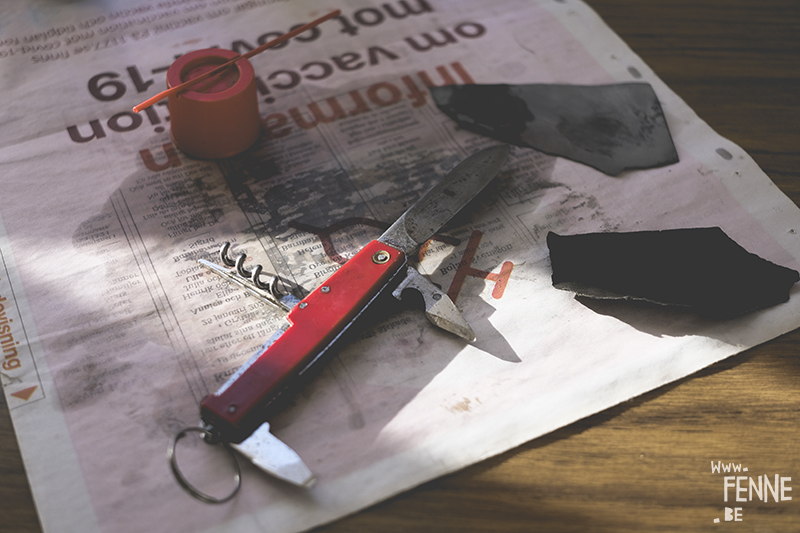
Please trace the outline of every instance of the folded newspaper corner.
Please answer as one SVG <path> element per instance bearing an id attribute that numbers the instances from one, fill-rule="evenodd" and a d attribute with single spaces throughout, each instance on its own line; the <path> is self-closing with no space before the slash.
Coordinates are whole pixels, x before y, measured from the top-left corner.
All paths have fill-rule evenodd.
<path id="1" fill-rule="evenodd" d="M 123 9 L 96 2 L 41 3 L 23 0 L 0 7 L 0 88 L 11 105 L 0 119 L 3 193 L 0 197 L 0 377 L 44 532 L 226 531 L 295 533 L 324 524 L 635 397 L 800 326 L 798 232 L 800 212 L 743 150 L 710 130 L 587 6 L 576 0 L 402 0 L 353 0 L 323 9 L 313 0 L 277 2 L 130 2 Z M 681 228 L 717 228 L 746 251 L 787 270 L 778 304 L 723 320 L 664 312 L 660 307 L 599 307 L 554 286 L 547 237 L 661 231 Z M 365 312 L 363 327 L 332 353 L 325 367 L 279 403 L 259 430 L 272 454 L 292 452 L 267 468 L 308 488 L 293 487 L 242 462 L 239 476 L 227 454 L 203 443 L 218 437 L 200 425 L 200 403 L 220 391 L 215 421 L 239 424 L 240 400 L 271 409 L 266 397 L 225 396 L 225 384 L 283 374 L 291 357 L 246 364 L 266 343 L 293 330 L 283 320 L 308 311 L 322 321 L 327 298 L 348 292 L 332 282 L 351 275 L 356 267 L 381 275 L 355 284 L 382 286 L 392 304 L 410 288 L 422 289 L 425 312 L 400 306 L 389 313 Z M 262 129 L 254 142 L 234 157 L 204 160 L 186 156 L 171 137 L 168 105 L 155 104 L 134 114 L 132 107 L 165 89 L 170 64 L 198 49 L 246 52 L 336 8 L 342 13 L 249 61 Z M 655 165 L 609 157 L 582 159 L 599 145 L 581 134 L 580 117 L 572 114 L 559 146 L 542 145 L 541 122 L 512 123 L 465 115 L 460 105 L 499 92 L 518 101 L 559 92 L 543 86 L 554 81 L 576 87 L 615 87 L 632 83 L 672 141 L 645 150 Z M 496 130 L 517 140 L 495 178 L 463 209 L 465 185 L 445 186 L 427 210 L 435 224 L 421 224 L 412 206 L 460 162 L 497 144 L 485 132 Z M 182 491 L 164 458 L 166 447 L 180 438 L 180 474 L 191 488 L 225 505 L 201 505 Z M 277 294 L 283 309 L 259 301 L 268 283 L 256 263 L 299 292 Z M 571 272 L 556 284 L 594 294 L 616 290 Z M 465 127 L 439 109 L 429 87 L 487 86 L 449 93 L 449 110 Z M 208 270 L 207 262 L 230 240 L 226 281 Z M 292 340 L 315 354 L 334 341 L 315 332 Z M 633 123 L 593 117 L 593 126 L 626 137 Z M 264 453 L 239 434 L 226 441 L 253 457 Z M 349 309 L 363 309 L 362 292 L 349 291 Z M 255 281 L 256 291 L 241 290 L 235 275 Z M 556 121 L 536 102 L 529 113 Z M 576 139 L 592 150 L 562 148 Z M 231 480 L 243 489 L 230 501 Z"/>

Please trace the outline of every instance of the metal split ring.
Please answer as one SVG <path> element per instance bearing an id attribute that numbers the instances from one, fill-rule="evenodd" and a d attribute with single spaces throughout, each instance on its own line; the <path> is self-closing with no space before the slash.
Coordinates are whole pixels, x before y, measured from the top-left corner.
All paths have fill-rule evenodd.
<path id="1" fill-rule="evenodd" d="M 197 499 L 206 503 L 215 504 L 219 504 L 224 503 L 232 499 L 238 492 L 241 487 L 241 470 L 238 462 L 233 450 L 227 443 L 219 442 L 228 453 L 235 467 L 235 473 L 234 478 L 235 486 L 231 493 L 223 498 L 219 498 L 206 494 L 195 487 L 188 481 L 180 470 L 177 461 L 177 457 L 175 452 L 178 441 L 189 433 L 193 432 L 201 434 L 206 442 L 212 444 L 215 436 L 213 433 L 202 427 L 188 427 L 178 432 L 168 448 L 167 457 L 173 474 L 177 482 L 184 490 Z"/>

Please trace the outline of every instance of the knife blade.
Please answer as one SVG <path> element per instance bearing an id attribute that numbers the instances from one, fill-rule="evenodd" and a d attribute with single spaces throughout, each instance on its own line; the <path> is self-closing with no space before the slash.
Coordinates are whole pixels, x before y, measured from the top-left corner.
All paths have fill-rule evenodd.
<path id="1" fill-rule="evenodd" d="M 408 265 L 408 257 L 412 255 L 494 178 L 507 158 L 510 149 L 509 145 L 497 145 L 475 153 L 460 163 L 410 208 L 379 238 L 369 243 L 312 292 L 290 309 L 283 327 L 276 333 L 225 383 L 201 402 L 201 416 L 206 428 L 221 440 L 251 451 L 250 456 L 259 455 L 247 442 L 262 432 L 263 424 L 281 408 L 280 400 L 300 384 L 377 300 L 388 291 L 399 299 L 404 288 L 422 291 L 426 304 L 426 313 L 433 322 L 468 339 L 475 337 L 471 329 L 448 296 Z M 301 475 L 294 482 L 303 486 L 309 482 Z"/>
<path id="2" fill-rule="evenodd" d="M 480 192 L 496 175 L 508 156 L 511 146 L 503 144 L 484 149 L 470 156 L 458 165 L 395 221 L 377 240 L 391 245 L 407 255 L 411 255 Z"/>

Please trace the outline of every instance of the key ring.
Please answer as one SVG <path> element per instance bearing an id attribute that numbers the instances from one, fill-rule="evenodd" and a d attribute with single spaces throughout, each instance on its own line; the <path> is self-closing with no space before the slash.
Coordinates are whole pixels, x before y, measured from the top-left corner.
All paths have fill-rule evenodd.
<path id="1" fill-rule="evenodd" d="M 203 436 L 204 441 L 211 444 L 210 440 L 214 438 L 214 435 L 206 429 L 201 427 L 188 427 L 178 432 L 168 448 L 167 457 L 173 474 L 176 480 L 184 490 L 197 499 L 206 503 L 217 504 L 225 503 L 233 498 L 238 492 L 241 486 L 241 469 L 232 449 L 227 443 L 220 443 L 228 453 L 235 467 L 235 474 L 234 476 L 235 486 L 232 492 L 224 498 L 219 498 L 206 494 L 195 487 L 188 481 L 180 470 L 177 462 L 176 447 L 179 440 L 191 432 L 199 433 Z"/>

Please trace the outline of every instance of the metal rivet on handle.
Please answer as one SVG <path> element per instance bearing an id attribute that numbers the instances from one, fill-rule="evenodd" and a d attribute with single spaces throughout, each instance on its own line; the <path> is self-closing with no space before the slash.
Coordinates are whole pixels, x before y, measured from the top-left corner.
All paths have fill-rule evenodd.
<path id="1" fill-rule="evenodd" d="M 330 288 L 329 286 L 322 286 L 320 290 L 321 290 L 322 293 L 329 293 L 331 289 Z"/>
<path id="2" fill-rule="evenodd" d="M 375 264 L 384 264 L 389 261 L 391 257 L 388 251 L 383 250 L 379 250 L 373 255 L 372 259 Z"/>

